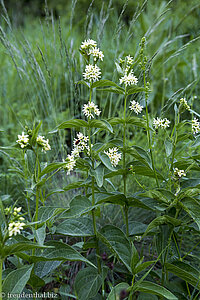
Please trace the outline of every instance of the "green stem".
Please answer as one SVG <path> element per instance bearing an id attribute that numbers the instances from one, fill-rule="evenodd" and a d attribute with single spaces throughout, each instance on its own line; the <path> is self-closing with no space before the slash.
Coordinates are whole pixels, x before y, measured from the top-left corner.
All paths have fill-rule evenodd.
<path id="1" fill-rule="evenodd" d="M 126 168 L 126 115 L 127 97 L 126 88 L 125 86 L 125 91 L 124 108 L 124 116 L 123 133 L 123 169 L 124 173 L 123 176 L 124 192 L 125 197 L 127 194 L 127 181 L 126 183 L 127 178 L 127 174 L 125 174 Z M 126 232 L 127 236 L 129 236 L 129 232 L 128 217 L 128 207 L 126 204 L 124 207 L 124 213 L 126 228 Z"/>
<path id="2" fill-rule="evenodd" d="M 0 259 L 0 300 L 2 300 L 2 275 L 3 263 L 3 259 Z"/>
<path id="3" fill-rule="evenodd" d="M 178 135 L 177 128 L 177 124 L 178 126 L 180 119 L 180 115 L 178 111 L 177 121 L 174 122 L 176 122 L 175 125 L 175 132 L 173 146 L 172 153 L 172 157 L 170 169 L 171 173 L 173 170 L 174 161 L 175 155 L 176 147 Z"/>
<path id="4" fill-rule="evenodd" d="M 159 184 L 157 175 L 156 171 L 155 166 L 153 155 L 151 140 L 150 131 L 149 121 L 148 108 L 148 94 L 149 93 L 145 92 L 145 100 L 146 114 L 147 128 L 147 132 L 148 146 L 150 150 L 150 153 L 152 165 L 153 169 L 156 182 L 157 186 L 158 188 L 159 186 Z M 145 70 L 144 71 L 143 75 L 144 85 L 145 90 L 147 87 L 146 83 Z"/>
<path id="5" fill-rule="evenodd" d="M 97 235 L 96 220 L 95 209 L 93 209 L 92 212 L 93 225 L 94 233 L 96 241 L 96 246 L 97 262 L 99 274 L 101 274 L 101 266 L 100 255 L 99 244 Z M 92 151 L 91 134 L 91 128 L 89 128 L 88 133 L 89 140 L 90 158 L 92 162 L 92 167 L 94 171 L 94 160 L 92 156 Z M 92 206 L 96 205 L 95 204 L 95 198 L 94 187 L 95 179 L 93 175 L 92 177 Z M 89 102 L 91 102 L 92 92 L 92 88 L 90 88 L 90 95 Z"/>

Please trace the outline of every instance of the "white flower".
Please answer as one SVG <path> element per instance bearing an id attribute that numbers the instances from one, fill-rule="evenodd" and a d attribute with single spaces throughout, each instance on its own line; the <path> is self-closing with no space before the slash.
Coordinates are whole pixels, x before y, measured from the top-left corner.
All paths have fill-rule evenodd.
<path id="1" fill-rule="evenodd" d="M 100 49 L 96 47 L 94 48 L 92 48 L 89 52 L 88 54 L 91 55 L 91 53 L 94 57 L 94 61 L 97 61 L 95 60 L 100 59 L 102 62 L 103 60 L 104 55 L 102 51 L 98 50 Z"/>
<path id="2" fill-rule="evenodd" d="M 94 118 L 94 116 L 95 115 L 99 116 L 101 112 L 98 108 L 98 106 L 93 103 L 95 102 L 89 102 L 88 104 L 84 104 L 83 109 L 83 111 L 82 109 L 84 115 L 89 118 Z M 92 114 L 94 113 L 94 115 Z"/>
<path id="3" fill-rule="evenodd" d="M 83 76 L 85 80 L 89 80 L 90 82 L 94 82 L 100 80 L 101 75 L 101 71 L 99 67 L 97 65 L 93 65 L 89 64 L 90 65 L 86 65 L 85 72 L 84 71 Z"/>
<path id="4" fill-rule="evenodd" d="M 74 139 L 73 146 L 74 144 L 74 149 L 72 151 L 72 155 L 77 156 L 79 156 L 79 153 L 85 150 L 86 149 L 87 149 L 89 138 L 88 136 L 84 136 L 83 134 L 79 132 L 77 135 L 77 139 Z"/>
<path id="5" fill-rule="evenodd" d="M 97 46 L 97 42 L 91 39 L 87 39 L 89 40 L 84 40 L 86 41 L 82 42 L 81 47 L 81 49 L 86 50 L 92 47 L 96 47 Z"/>
<path id="6" fill-rule="evenodd" d="M 9 235 L 10 236 L 16 235 L 15 236 L 18 234 L 20 234 L 20 230 L 22 230 L 25 225 L 25 223 L 21 222 L 12 222 L 11 223 L 10 222 L 8 227 Z"/>
<path id="7" fill-rule="evenodd" d="M 128 75 L 126 74 L 124 75 L 124 76 L 120 78 L 120 84 L 124 83 L 126 85 L 124 86 L 131 85 L 137 85 L 138 81 L 137 77 L 134 76 L 132 72 L 131 71 Z M 125 72 L 126 73 L 126 70 Z"/>
<path id="8" fill-rule="evenodd" d="M 197 134 L 200 130 L 200 124 L 197 118 L 194 118 L 192 121 L 192 130 L 193 134 Z"/>
<path id="9" fill-rule="evenodd" d="M 42 151 L 45 152 L 51 150 L 51 148 L 49 144 L 49 140 L 47 140 L 49 139 L 45 140 L 44 136 L 42 136 L 38 135 L 36 141 L 38 144 L 38 145 L 42 146 Z"/>
<path id="10" fill-rule="evenodd" d="M 20 148 L 24 148 L 28 146 L 29 139 L 29 135 L 24 135 L 24 132 L 22 132 L 22 135 L 18 135 L 18 140 L 16 142 L 22 147 Z"/>
<path id="11" fill-rule="evenodd" d="M 116 167 L 121 159 L 121 153 L 118 153 L 118 148 L 116 147 L 112 148 L 109 148 L 108 151 L 104 151 L 105 154 L 108 155 L 109 159 L 110 157 L 111 164 L 115 167 Z"/>
<path id="12" fill-rule="evenodd" d="M 131 105 L 129 106 L 130 110 L 133 110 L 136 114 L 141 113 L 141 112 L 143 108 L 143 106 L 142 106 L 137 102 L 134 100 L 132 102 L 131 100 Z"/>
<path id="13" fill-rule="evenodd" d="M 169 128 L 170 121 L 166 118 L 162 119 L 157 117 L 157 119 L 154 118 L 153 121 L 153 125 L 155 129 L 158 129 L 160 127 L 163 129 L 167 128 L 168 126 Z"/>
<path id="14" fill-rule="evenodd" d="M 184 177 L 182 176 L 186 176 L 186 174 L 184 170 L 180 170 L 177 168 L 175 168 L 174 172 L 174 176 L 178 177 L 179 178 Z"/>
<path id="15" fill-rule="evenodd" d="M 73 155 L 69 155 L 69 153 L 66 160 L 67 162 L 65 167 L 67 170 L 67 175 L 69 175 L 72 170 L 73 172 L 74 166 L 75 168 L 76 163 L 75 159 Z"/>
<path id="16" fill-rule="evenodd" d="M 186 110 L 190 110 L 190 107 L 187 102 L 185 98 L 181 98 L 180 101 L 180 105 L 181 103 Z"/>
<path id="17" fill-rule="evenodd" d="M 129 54 L 127 57 L 126 55 L 127 64 L 131 65 L 132 63 L 133 65 L 133 56 L 132 58 Z"/>

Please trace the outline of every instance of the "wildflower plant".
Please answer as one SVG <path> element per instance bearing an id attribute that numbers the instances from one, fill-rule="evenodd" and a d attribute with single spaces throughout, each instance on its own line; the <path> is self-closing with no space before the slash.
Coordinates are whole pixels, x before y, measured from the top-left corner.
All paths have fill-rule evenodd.
<path id="1" fill-rule="evenodd" d="M 31 263 L 27 268 L 30 279 L 37 270 L 37 261 L 81 261 L 82 265 L 76 277 L 73 291 L 77 299 L 122 299 L 122 295 L 128 299 L 135 299 L 139 293 L 153 294 L 162 299 L 178 299 L 180 294 L 174 287 L 169 273 L 185 282 L 184 298 L 198 297 L 199 287 L 199 272 L 189 262 L 188 258 L 193 248 L 185 253 L 182 245 L 183 231 L 200 231 L 199 214 L 200 210 L 199 197 L 199 188 L 191 174 L 199 169 L 199 155 L 195 152 L 198 145 L 199 120 L 193 117 L 193 122 L 184 119 L 184 112 L 190 113 L 191 109 L 185 98 L 174 100 L 174 119 L 168 117 L 168 107 L 155 115 L 150 114 L 149 101 L 150 90 L 149 75 L 150 62 L 146 56 L 146 39 L 142 38 L 136 55 L 126 55 L 115 62 L 118 73 L 117 83 L 104 78 L 104 72 L 98 65 L 104 58 L 103 52 L 99 49 L 96 41 L 88 39 L 81 44 L 79 50 L 86 63 L 79 83 L 87 87 L 88 97 L 81 109 L 83 118 L 63 121 L 53 132 L 57 132 L 64 129 L 73 129 L 75 133 L 71 148 L 66 154 L 66 158 L 63 162 L 40 163 L 44 153 L 51 150 L 49 140 L 39 133 L 41 123 L 32 129 L 26 128 L 16 141 L 16 147 L 22 152 L 25 172 L 20 174 L 29 174 L 31 185 L 25 189 L 27 201 L 27 221 L 21 214 L 22 208 L 2 208 L 3 230 L 1 241 L 2 249 L 9 247 L 6 243 L 10 240 L 14 241 L 16 247 L 23 247 L 13 254 Z M 97 105 L 95 98 L 96 93 L 111 93 L 119 95 L 123 112 L 108 119 L 102 119 L 103 104 Z M 46 206 L 47 195 L 69 192 L 67 191 L 82 187 L 81 193 L 73 198 L 68 207 L 54 207 Z M 48 182 L 58 171 L 67 176 L 80 172 L 81 180 L 72 183 L 60 190 L 48 191 Z M 108 209 L 108 205 L 120 207 L 119 215 L 124 225 L 102 224 L 99 220 L 103 210 Z M 130 216 L 135 208 L 152 212 L 152 218 L 149 224 L 134 221 L 130 222 Z M 145 260 L 137 245 L 144 242 L 146 237 L 153 236 L 151 260 Z M 147 141 L 145 147 L 136 144 L 134 134 L 138 128 Z M 33 173 L 28 168 L 27 156 L 29 151 L 35 156 Z M 81 238 L 80 243 L 71 246 L 66 241 L 66 237 Z M 1 271 L 8 255 L 13 253 L 4 251 L 1 255 Z M 183 140 L 191 150 L 182 154 L 180 144 Z M 31 213 L 30 200 L 34 201 L 34 214 Z M 102 141 L 99 134 L 102 130 L 106 137 Z M 56 239 L 57 235 L 64 239 L 64 242 Z M 143 179 L 148 178 L 149 183 Z M 27 249 L 32 251 L 27 254 Z M 125 274 L 122 279 L 121 273 Z"/>

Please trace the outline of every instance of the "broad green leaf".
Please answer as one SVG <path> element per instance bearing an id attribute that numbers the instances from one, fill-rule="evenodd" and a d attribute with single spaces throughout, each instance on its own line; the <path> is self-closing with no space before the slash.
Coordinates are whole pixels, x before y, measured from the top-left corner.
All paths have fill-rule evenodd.
<path id="1" fill-rule="evenodd" d="M 146 166 L 151 168 L 152 167 L 151 162 L 151 160 L 147 152 L 142 148 L 137 146 L 132 146 L 134 147 L 130 147 L 125 151 L 128 153 L 132 156 L 136 158 L 139 161 L 145 164 Z"/>
<path id="2" fill-rule="evenodd" d="M 149 261 L 142 263 L 138 263 L 135 268 L 134 270 L 135 274 L 137 274 L 144 270 L 151 265 L 155 263 L 155 261 Z"/>
<path id="3" fill-rule="evenodd" d="M 187 198 L 182 199 L 180 204 L 182 207 L 194 221 L 198 226 L 200 231 L 200 206 L 199 202 L 195 199 L 190 197 L 185 197 Z"/>
<path id="4" fill-rule="evenodd" d="M 172 263 L 166 263 L 165 268 L 166 266 L 166 270 L 174 274 L 180 278 L 184 280 L 190 284 L 194 287 L 197 287 L 200 291 L 200 272 L 192 266 L 187 263 L 179 261 L 176 261 Z"/>
<path id="5" fill-rule="evenodd" d="M 112 165 L 108 156 L 104 153 L 99 153 L 99 157 L 101 161 L 108 169 L 112 171 L 116 171 L 116 168 L 112 166 Z"/>
<path id="6" fill-rule="evenodd" d="M 113 287 L 107 298 L 107 300 L 115 300 L 120 299 L 119 296 L 120 298 L 120 294 L 122 291 L 126 291 L 127 290 L 129 286 L 128 283 L 122 282 Z"/>
<path id="7" fill-rule="evenodd" d="M 106 173 L 104 177 L 105 178 L 110 178 L 120 175 L 125 175 L 129 173 L 129 170 L 127 169 L 123 170 L 125 169 L 118 169 L 118 170 Z"/>
<path id="8" fill-rule="evenodd" d="M 126 124 L 134 125 L 139 127 L 146 128 L 146 121 L 143 119 L 142 118 L 129 116 L 129 117 L 126 118 Z"/>
<path id="9" fill-rule="evenodd" d="M 33 273 L 32 273 L 30 278 L 28 282 L 27 281 L 27 285 L 31 286 L 33 289 L 37 289 L 45 286 L 45 281 Z"/>
<path id="10" fill-rule="evenodd" d="M 112 87 L 110 88 L 106 88 L 98 89 L 99 91 L 103 91 L 113 93 L 120 94 L 124 94 L 124 91 L 118 88 Z"/>
<path id="11" fill-rule="evenodd" d="M 175 198 L 174 194 L 171 192 L 167 190 L 163 189 L 158 189 L 154 190 L 151 190 L 140 194 L 140 196 L 148 197 L 156 200 L 161 203 L 164 202 L 162 203 L 168 204 L 174 200 Z"/>
<path id="12" fill-rule="evenodd" d="M 107 245 L 111 252 L 115 254 L 118 259 L 125 265 L 130 272 L 131 272 L 131 245 L 129 241 L 123 232 L 118 228 L 112 225 L 106 225 L 106 226 L 102 228 L 100 232 L 98 232 L 98 236 L 103 243 Z"/>
<path id="13" fill-rule="evenodd" d="M 132 169 L 136 174 L 145 176 L 155 178 L 154 170 L 149 167 L 145 165 L 142 165 L 142 163 L 138 161 L 135 162 L 131 162 L 130 165 L 132 165 Z M 156 171 L 156 172 L 158 179 L 160 179 L 164 180 L 164 178 L 161 174 Z"/>
<path id="14" fill-rule="evenodd" d="M 104 167 L 101 163 L 94 171 L 94 175 L 98 186 L 101 187 L 103 186 L 104 174 Z"/>
<path id="15" fill-rule="evenodd" d="M 132 207 L 138 207 L 150 210 L 156 210 L 163 211 L 167 209 L 168 207 L 169 206 L 164 203 L 161 203 L 156 200 L 149 198 L 144 198 L 128 197 L 128 205 Z"/>
<path id="16" fill-rule="evenodd" d="M 0 250 L 1 256 L 5 258 L 6 257 L 10 255 L 14 254 L 18 252 L 25 251 L 33 249 L 39 248 L 43 249 L 47 247 L 45 246 L 43 246 L 30 241 L 25 241 L 27 242 L 23 242 L 15 243 L 11 245 L 4 246 L 4 248 Z"/>
<path id="17" fill-rule="evenodd" d="M 30 277 L 32 269 L 33 269 L 33 265 L 27 265 L 15 270 L 8 274 L 3 283 L 2 289 L 4 293 L 9 294 L 7 293 L 14 294 L 19 294 L 22 292 Z M 6 298 L 7 300 L 7 297 Z"/>
<path id="18" fill-rule="evenodd" d="M 43 223 L 53 218 L 57 215 L 69 209 L 70 208 L 59 208 L 47 206 L 45 206 L 47 207 L 41 206 L 38 211 L 38 221 L 39 223 Z M 34 218 L 35 220 L 35 216 L 34 214 Z"/>
<path id="19" fill-rule="evenodd" d="M 104 203 L 111 203 L 120 205 L 124 206 L 123 205 L 128 203 L 128 202 L 125 195 L 121 193 L 96 193 L 95 196 L 96 202 L 97 204 Z"/>
<path id="20" fill-rule="evenodd" d="M 79 119 L 73 119 L 71 120 L 65 121 L 61 123 L 61 124 L 57 126 L 57 129 L 74 128 L 80 128 L 84 127 L 88 128 L 88 123 L 86 121 Z"/>
<path id="21" fill-rule="evenodd" d="M 95 297 L 98 292 L 100 288 L 102 283 L 102 279 L 97 270 L 93 268 L 89 267 L 86 268 L 81 270 L 80 270 L 77 275 L 75 281 L 75 289 L 79 300 L 84 300 L 88 299 Z"/>
<path id="22" fill-rule="evenodd" d="M 132 245 L 132 252 L 131 261 L 131 265 L 132 273 L 135 274 L 136 274 L 135 272 L 135 268 L 137 264 L 138 264 L 140 260 L 138 252 L 136 248 L 133 243 L 131 243 Z"/>
<path id="23" fill-rule="evenodd" d="M 35 262 L 34 270 L 35 274 L 41 278 L 45 277 L 47 275 L 56 269 L 62 262 L 60 261 L 40 261 L 36 263 Z"/>
<path id="24" fill-rule="evenodd" d="M 92 128 L 98 128 L 107 130 L 111 132 L 112 133 L 113 133 L 113 129 L 111 125 L 105 120 L 101 120 L 93 119 L 89 121 L 89 127 Z"/>
<path id="25" fill-rule="evenodd" d="M 112 126 L 120 124 L 124 124 L 124 119 L 119 117 L 116 117 L 109 119 L 109 122 Z"/>
<path id="26" fill-rule="evenodd" d="M 41 244 L 43 247 L 46 235 L 46 224 L 45 224 L 36 230 L 34 232 L 36 239 L 40 246 Z"/>
<path id="27" fill-rule="evenodd" d="M 54 162 L 56 163 L 51 163 L 46 167 L 43 169 L 39 176 L 41 177 L 44 176 L 44 175 L 49 173 L 55 170 L 63 167 L 67 165 L 66 164 L 65 162 Z"/>
<path id="28" fill-rule="evenodd" d="M 129 222 L 129 234 L 130 236 L 134 235 L 139 236 L 137 235 L 142 235 L 146 230 L 147 229 L 147 225 L 143 223 L 135 221 L 131 221 L 133 222 Z"/>
<path id="29" fill-rule="evenodd" d="M 170 140 L 166 139 L 164 142 L 166 154 L 168 158 L 170 156 L 172 152 L 173 146 L 172 142 Z"/>
<path id="30" fill-rule="evenodd" d="M 99 87 L 112 86 L 113 86 L 123 91 L 125 90 L 123 88 L 119 86 L 115 83 L 109 80 L 101 80 L 94 82 L 92 85 L 93 88 Z"/>
<path id="31" fill-rule="evenodd" d="M 143 238 L 154 228 L 163 224 L 172 224 L 174 226 L 179 226 L 182 222 L 182 221 L 171 217 L 167 215 L 162 215 L 164 216 L 160 216 L 154 219 L 148 226 L 145 232 L 142 237 Z"/>
<path id="32" fill-rule="evenodd" d="M 165 288 L 159 285 L 152 282 L 147 281 L 143 281 L 142 283 L 138 285 L 136 290 L 142 292 L 144 292 L 154 294 L 160 296 L 164 296 L 166 299 L 171 300 L 178 300 L 178 298 Z"/>
<path id="33" fill-rule="evenodd" d="M 56 231 L 56 233 L 72 236 L 90 236 L 94 235 L 93 224 L 91 219 L 89 218 L 84 217 L 80 217 L 78 218 L 74 218 L 65 220 L 57 226 Z"/>
<path id="34" fill-rule="evenodd" d="M 71 183 L 66 186 L 62 189 L 64 189 L 64 191 L 68 191 L 74 189 L 84 187 L 85 185 L 84 181 L 79 181 L 77 182 Z"/>
<path id="35" fill-rule="evenodd" d="M 91 202 L 88 198 L 84 196 L 79 195 L 75 197 L 74 197 L 70 203 L 70 209 L 62 214 L 61 217 L 62 218 L 72 218 L 80 216 L 94 209 L 94 206 L 92 206 Z"/>
<path id="36" fill-rule="evenodd" d="M 41 252 L 37 255 L 28 255 L 25 253 L 19 253 L 21 252 L 16 253 L 17 256 L 30 262 L 49 261 L 81 261 L 92 266 L 96 268 L 96 266 L 84 257 L 76 250 L 71 246 L 65 243 L 57 241 L 49 241 L 44 245 L 49 247 L 47 248 L 42 252 Z"/>
<path id="37" fill-rule="evenodd" d="M 134 86 L 135 87 L 130 87 L 127 92 L 128 96 L 129 95 L 140 92 L 146 91 L 146 88 L 142 87 Z"/>

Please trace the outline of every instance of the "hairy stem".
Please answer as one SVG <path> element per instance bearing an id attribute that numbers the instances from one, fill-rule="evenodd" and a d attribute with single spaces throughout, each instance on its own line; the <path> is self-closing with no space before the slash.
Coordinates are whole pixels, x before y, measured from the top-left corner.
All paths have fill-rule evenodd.
<path id="1" fill-rule="evenodd" d="M 125 91 L 124 108 L 124 116 L 123 133 L 123 170 L 125 173 L 126 167 L 126 113 L 127 97 L 126 88 L 125 86 Z M 124 207 L 124 212 L 126 228 L 126 233 L 128 237 L 129 235 L 128 216 L 128 207 L 126 204 Z M 127 186 L 126 179 L 127 181 L 127 176 L 124 172 L 123 176 L 124 192 L 125 197 L 127 193 Z"/>
<path id="2" fill-rule="evenodd" d="M 145 100 L 146 114 L 147 128 L 147 132 L 148 146 L 150 150 L 150 153 L 152 165 L 154 173 L 154 175 L 156 182 L 158 188 L 159 186 L 159 184 L 157 175 L 156 171 L 155 166 L 153 155 L 151 140 L 150 131 L 149 123 L 148 106 L 148 94 L 149 93 L 145 92 Z M 146 81 L 145 71 L 144 69 L 143 78 L 145 90 L 147 88 Z"/>

